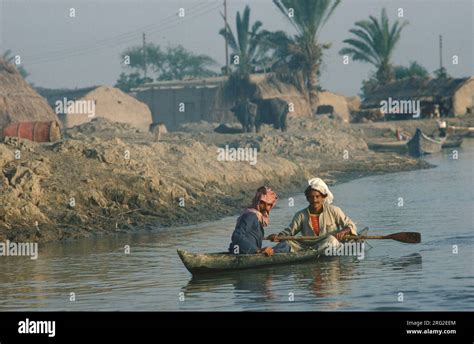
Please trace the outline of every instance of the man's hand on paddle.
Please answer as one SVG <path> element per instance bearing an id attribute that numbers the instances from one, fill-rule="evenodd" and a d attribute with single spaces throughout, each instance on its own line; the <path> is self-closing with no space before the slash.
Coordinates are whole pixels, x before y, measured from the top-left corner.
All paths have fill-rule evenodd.
<path id="1" fill-rule="evenodd" d="M 351 233 L 351 229 L 350 228 L 346 228 L 333 235 L 335 236 L 337 240 L 341 241 L 345 237 Z"/>
<path id="2" fill-rule="evenodd" d="M 273 242 L 278 242 L 279 240 L 279 234 L 272 234 L 268 236 L 268 240 L 272 241 Z"/>

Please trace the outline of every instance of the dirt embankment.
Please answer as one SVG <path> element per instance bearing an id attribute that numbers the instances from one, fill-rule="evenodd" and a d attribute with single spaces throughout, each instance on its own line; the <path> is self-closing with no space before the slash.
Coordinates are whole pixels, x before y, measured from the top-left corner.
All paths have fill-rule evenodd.
<path id="1" fill-rule="evenodd" d="M 369 151 L 362 135 L 367 128 L 346 124 L 324 117 L 316 119 L 292 119 L 288 133 L 277 132 L 268 127 L 261 133 L 227 135 L 211 132 L 215 125 L 202 123 L 187 126 L 186 131 L 167 134 L 162 141 L 154 142 L 151 134 L 140 132 L 123 124 L 117 124 L 98 119 L 67 131 L 65 140 L 50 144 L 39 144 L 15 138 L 6 138 L 0 148 L 0 240 L 24 241 L 29 240 L 46 241 L 86 236 L 96 234 L 159 228 L 165 226 L 189 224 L 235 214 L 250 201 L 255 189 L 262 184 L 269 184 L 281 194 L 302 190 L 308 177 L 319 176 L 332 183 L 345 179 L 371 174 L 429 167 L 424 161 L 389 153 L 377 153 Z M 233 148 L 257 148 L 256 165 L 246 161 L 220 161 L 218 149 L 227 147 L 229 151 Z"/>

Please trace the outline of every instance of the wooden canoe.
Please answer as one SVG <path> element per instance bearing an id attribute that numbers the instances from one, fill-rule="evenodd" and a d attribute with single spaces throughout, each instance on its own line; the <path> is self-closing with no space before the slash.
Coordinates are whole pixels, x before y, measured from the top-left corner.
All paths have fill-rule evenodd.
<path id="1" fill-rule="evenodd" d="M 227 252 L 198 254 L 179 249 L 177 251 L 180 258 L 187 269 L 192 275 L 247 269 L 268 266 L 293 263 L 318 259 L 322 255 L 324 255 L 325 247 L 317 249 L 310 249 L 299 252 L 291 253 L 279 253 L 269 257 L 262 254 L 243 254 L 237 255 Z"/>
<path id="2" fill-rule="evenodd" d="M 407 144 L 409 154 L 415 157 L 419 157 L 426 154 L 431 154 L 436 153 L 441 151 L 442 147 L 443 141 L 433 139 L 424 134 L 418 127 L 415 134 L 413 137 Z"/>
<path id="3" fill-rule="evenodd" d="M 408 152 L 408 148 L 407 143 L 409 141 L 389 141 L 385 142 L 368 142 L 368 148 L 375 151 L 388 152 L 404 153 Z M 438 140 L 442 142 L 442 148 L 453 148 L 460 147 L 463 141 L 463 137 L 457 137 L 455 138 L 449 138 L 443 141 L 442 139 Z"/>
<path id="4" fill-rule="evenodd" d="M 388 141 L 386 142 L 368 142 L 368 148 L 375 151 L 384 151 L 402 153 L 406 153 L 407 151 L 407 141 Z"/>
<path id="5" fill-rule="evenodd" d="M 325 254 L 326 247 L 325 242 L 326 237 L 319 237 L 314 242 L 317 246 L 313 249 L 308 249 L 303 251 L 291 253 L 277 253 L 270 257 L 260 254 L 244 254 L 236 255 L 228 252 L 199 254 L 195 253 L 191 253 L 184 250 L 178 249 L 177 252 L 181 260 L 189 272 L 194 275 L 198 275 L 229 271 L 235 271 L 268 266 L 289 264 L 313 260 L 317 260 L 321 256 Z M 358 235 L 362 237 L 367 236 L 368 230 L 368 226 L 360 231 Z"/>

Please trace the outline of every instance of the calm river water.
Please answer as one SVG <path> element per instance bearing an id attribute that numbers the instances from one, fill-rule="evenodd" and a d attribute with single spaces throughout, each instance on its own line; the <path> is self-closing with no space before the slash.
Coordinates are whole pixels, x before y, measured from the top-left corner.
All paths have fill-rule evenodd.
<path id="1" fill-rule="evenodd" d="M 474 180 L 474 140 L 465 140 L 456 161 L 448 150 L 426 159 L 437 168 L 426 170 L 367 177 L 332 187 L 336 203 L 357 223 L 359 228 L 368 226 L 372 235 L 403 231 L 418 231 L 422 233 L 422 243 L 417 245 L 404 244 L 392 241 L 370 241 L 371 247 L 361 262 L 348 257 L 325 259 L 314 262 L 219 275 L 202 279 L 193 279 L 177 257 L 176 248 L 182 248 L 195 252 L 223 251 L 227 248 L 236 217 L 190 227 L 165 230 L 151 234 L 118 235 L 39 245 L 39 259 L 34 260 L 24 257 L 1 257 L 0 280 L 0 311 L 37 310 L 89 310 L 93 311 L 114 310 L 160 311 L 165 310 L 210 310 L 214 311 L 267 310 L 283 311 L 360 310 L 390 311 L 397 310 L 474 310 L 474 197 L 472 189 Z M 288 224 L 294 212 L 306 206 L 304 196 L 295 194 L 295 207 L 289 207 L 287 200 L 281 200 L 271 215 L 271 224 L 267 233 L 276 232 Z M 124 254 L 124 245 L 130 245 L 130 254 Z M 71 293 L 75 293 L 75 301 L 70 301 Z"/>

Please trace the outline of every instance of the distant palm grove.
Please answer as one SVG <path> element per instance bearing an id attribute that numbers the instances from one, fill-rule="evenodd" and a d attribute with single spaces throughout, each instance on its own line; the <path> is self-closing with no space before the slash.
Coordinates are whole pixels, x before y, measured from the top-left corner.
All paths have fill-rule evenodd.
<path id="1" fill-rule="evenodd" d="M 248 5 L 235 15 L 235 28 L 229 23 L 217 33 L 226 40 L 230 52 L 227 71 L 226 65 L 219 69 L 218 63 L 211 57 L 204 54 L 196 54 L 179 45 L 163 47 L 150 43 L 146 47 L 136 46 L 126 49 L 120 57 L 126 71 L 121 74 L 116 86 L 126 91 L 151 81 L 178 80 L 224 75 L 229 76 L 226 86 L 226 92 L 229 97 L 234 99 L 251 97 L 253 90 L 250 80 L 250 74 L 273 72 L 281 81 L 292 84 L 305 95 L 312 108 L 318 105 L 318 92 L 322 89 L 319 83 L 321 72 L 320 68 L 324 58 L 324 51 L 331 48 L 332 42 L 320 42 L 318 37 L 342 0 L 272 0 L 274 5 L 285 21 L 292 26 L 291 32 L 280 30 L 272 32 L 264 29 L 264 22 L 251 17 L 251 9 Z M 403 29 L 408 25 L 407 21 L 390 20 L 384 8 L 378 18 L 371 15 L 366 19 L 355 22 L 349 33 L 349 37 L 342 42 L 346 45 L 338 52 L 342 57 L 373 65 L 374 69 L 361 86 L 361 97 L 380 86 L 404 78 L 426 78 L 430 75 L 422 65 L 413 60 L 408 66 L 393 66 L 392 59 L 396 47 L 402 36 Z"/>

